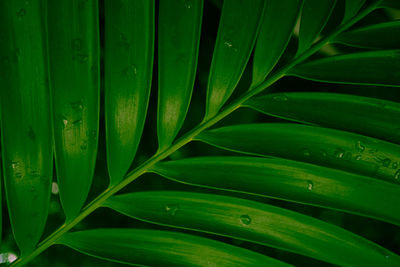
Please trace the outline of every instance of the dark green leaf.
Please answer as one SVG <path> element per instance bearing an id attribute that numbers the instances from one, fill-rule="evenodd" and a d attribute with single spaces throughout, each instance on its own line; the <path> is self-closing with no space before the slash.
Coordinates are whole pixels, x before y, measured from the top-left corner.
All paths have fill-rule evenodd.
<path id="1" fill-rule="evenodd" d="M 83 253 L 100 258 L 109 260 L 120 263 L 144 266 L 235 266 L 288 266 L 287 264 L 257 253 L 251 251 L 208 239 L 169 231 L 146 230 L 140 229 L 98 229 L 71 233 L 64 235 L 59 242 Z"/>
<path id="2" fill-rule="evenodd" d="M 317 206 L 330 208 L 370 217 L 400 225 L 400 215 L 399 211 L 400 201 L 400 186 L 373 178 L 310 164 L 282 159 L 274 158 L 242 157 L 199 157 L 158 163 L 150 170 L 165 177 L 179 182 L 206 187 L 247 193 L 265 196 Z"/>
<path id="3" fill-rule="evenodd" d="M 159 149 L 161 150 L 169 146 L 173 141 L 183 124 L 190 102 L 196 74 L 198 52 L 200 40 L 200 33 L 202 18 L 203 0 L 192 1 L 170 0 L 161 0 L 159 4 L 158 41 L 159 90 L 158 101 L 158 133 Z"/>
<path id="4" fill-rule="evenodd" d="M 341 33 L 340 35 L 335 38 L 334 42 L 345 44 L 350 46 L 373 49 L 400 49 L 400 20 L 397 21 L 394 21 L 365 26 Z"/>
<path id="5" fill-rule="evenodd" d="M 153 63 L 154 41 L 154 1 L 144 0 L 123 1 L 119 0 L 105 0 L 105 117 L 106 125 L 107 161 L 111 185 L 120 182 L 134 159 L 142 133 L 146 116 L 151 84 Z"/>
<path id="6" fill-rule="evenodd" d="M 330 129 L 294 124 L 269 123 L 267 124 L 250 124 L 231 126 L 216 129 L 201 133 L 196 139 L 221 148 L 256 155 L 280 157 L 348 171 L 381 179 L 400 184 L 400 146 L 377 139 L 355 134 Z"/>
<path id="7" fill-rule="evenodd" d="M 400 143 L 399 127 L 400 123 L 400 103 L 358 96 L 328 93 L 307 93 L 276 93 L 254 98 L 247 101 L 244 105 L 269 115 L 299 122 L 306 123 L 344 130 L 363 134 L 398 143 Z"/>
<path id="8" fill-rule="evenodd" d="M 355 16 L 359 11 L 366 1 L 367 0 L 346 0 L 345 3 L 345 11 L 344 15 L 343 22 L 346 22 Z"/>
<path id="9" fill-rule="evenodd" d="M 206 112 L 205 119 L 209 119 L 215 115 L 229 98 L 237 85 L 249 59 L 256 38 L 263 12 L 265 1 L 259 0 L 247 1 L 249 0 L 225 0 L 223 4 L 222 13 L 219 25 L 218 33 L 211 66 L 208 83 L 207 94 Z"/>
<path id="10" fill-rule="evenodd" d="M 400 87 L 400 71 L 398 71 L 400 59 L 400 50 L 384 50 L 380 51 L 354 53 L 317 59 L 303 63 L 291 69 L 288 75 L 296 76 L 302 78 L 316 81 L 347 84 L 361 84 L 381 86 L 387 86 Z"/>
<path id="11" fill-rule="evenodd" d="M 367 264 L 374 266 L 383 266 L 400 264 L 400 257 L 393 253 L 365 239 L 338 227 L 298 213 L 274 206 L 237 198 L 216 195 L 171 191 L 152 191 L 120 195 L 108 200 L 106 206 L 133 218 L 159 224 L 221 235 L 249 241 L 290 251 L 341 266 L 361 266 Z M 392 260 L 387 259 L 388 255 Z"/>
<path id="12" fill-rule="evenodd" d="M 5 188 L 11 224 L 16 242 L 23 255 L 34 249 L 42 234 L 46 222 L 50 198 L 50 188 L 52 177 L 52 135 L 51 126 L 50 95 L 48 83 L 45 27 L 42 19 L 45 15 L 45 8 L 44 1 L 34 1 L 27 5 L 26 1 L 18 0 L 11 1 L 0 1 L 0 89 L 2 156 Z"/>
<path id="13" fill-rule="evenodd" d="M 79 212 L 85 201 L 90 189 L 96 160 L 99 116 L 99 44 L 98 1 L 94 0 L 83 1 L 79 0 L 49 0 L 48 20 L 50 76 L 53 98 L 53 120 L 57 176 L 59 184 L 61 202 L 68 221 L 73 219 Z"/>
<path id="14" fill-rule="evenodd" d="M 325 26 L 335 6 L 336 0 L 304 0 L 303 10 L 301 16 L 300 26 L 299 33 L 299 41 L 298 54 L 302 53 L 310 47 L 319 35 Z"/>
<path id="15" fill-rule="evenodd" d="M 281 56 L 284 51 L 293 32 L 293 29 L 297 21 L 300 10 L 303 2 L 299 0 L 272 0 L 270 1 L 266 1 L 266 5 L 260 30 L 257 38 L 253 62 L 253 76 L 252 87 L 256 86 L 263 82 L 266 77 L 273 68 Z"/>
<path id="16" fill-rule="evenodd" d="M 400 9 L 400 1 L 396 0 L 382 0 L 380 4 L 380 7 L 391 8 L 393 8 Z"/>

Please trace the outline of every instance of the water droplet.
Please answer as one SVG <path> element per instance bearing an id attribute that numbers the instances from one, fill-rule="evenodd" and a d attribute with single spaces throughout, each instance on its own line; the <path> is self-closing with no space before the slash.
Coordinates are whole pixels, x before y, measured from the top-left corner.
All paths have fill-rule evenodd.
<path id="1" fill-rule="evenodd" d="M 74 39 L 72 41 L 72 49 L 78 51 L 80 51 L 82 48 L 82 40 L 78 38 Z"/>
<path id="2" fill-rule="evenodd" d="M 399 163 L 397 162 L 393 162 L 392 164 L 392 168 L 395 169 L 397 169 L 399 165 Z"/>
<path id="3" fill-rule="evenodd" d="M 11 162 L 11 165 L 12 169 L 16 169 L 18 166 L 18 162 Z"/>
<path id="4" fill-rule="evenodd" d="M 361 161 L 361 155 L 356 155 L 355 160 L 359 161 L 360 159 Z"/>
<path id="5" fill-rule="evenodd" d="M 81 112 L 79 111 L 83 110 L 83 105 L 81 100 L 78 100 L 80 101 L 72 102 L 70 104 L 73 110 L 76 110 L 74 111 Z"/>
<path id="6" fill-rule="evenodd" d="M 190 0 L 185 0 L 185 6 L 188 10 L 189 9 L 192 7 L 192 1 Z"/>
<path id="7" fill-rule="evenodd" d="M 22 8 L 15 14 L 19 17 L 22 17 L 26 15 L 26 10 Z"/>
<path id="8" fill-rule="evenodd" d="M 79 61 L 80 63 L 84 63 L 88 61 L 88 55 L 80 54 L 82 55 L 78 55 Z"/>
<path id="9" fill-rule="evenodd" d="M 391 160 L 388 158 L 386 158 L 381 161 L 381 162 L 384 167 L 388 167 L 391 163 Z"/>
<path id="10" fill-rule="evenodd" d="M 124 69 L 122 73 L 123 73 L 123 77 L 124 75 L 127 79 L 131 79 L 136 76 L 137 72 L 137 70 L 136 65 L 133 64 Z"/>
<path id="11" fill-rule="evenodd" d="M 51 190 L 53 195 L 54 193 L 55 195 L 59 193 L 59 188 L 57 183 L 55 182 L 53 182 L 52 185 L 52 190 Z"/>
<path id="12" fill-rule="evenodd" d="M 321 154 L 322 157 L 325 158 L 327 157 L 327 153 L 324 151 L 322 151 Z"/>
<path id="13" fill-rule="evenodd" d="M 394 175 L 394 179 L 397 180 L 399 180 L 400 178 L 400 170 L 398 170 Z"/>
<path id="14" fill-rule="evenodd" d="M 67 127 L 68 123 L 68 120 L 67 119 L 63 119 L 63 123 L 64 127 Z"/>
<path id="15" fill-rule="evenodd" d="M 308 182 L 307 180 L 307 188 L 309 191 L 313 190 L 313 182 L 309 180 Z"/>
<path id="16" fill-rule="evenodd" d="M 343 157 L 345 153 L 346 152 L 342 149 L 338 148 L 335 152 L 335 156 L 338 158 L 343 158 Z"/>
<path id="17" fill-rule="evenodd" d="M 357 141 L 356 144 L 356 148 L 359 152 L 363 152 L 365 150 L 365 146 L 360 142 L 362 141 Z"/>
<path id="18" fill-rule="evenodd" d="M 272 97 L 274 99 L 272 100 L 279 101 L 286 101 L 288 100 L 288 96 L 287 98 L 286 94 L 277 94 Z"/>
<path id="19" fill-rule="evenodd" d="M 88 144 L 86 140 L 82 142 L 81 147 L 80 145 L 81 150 L 86 150 L 88 146 Z"/>
<path id="20" fill-rule="evenodd" d="M 388 261 L 390 259 L 390 255 L 385 255 L 385 257 Z"/>
<path id="21" fill-rule="evenodd" d="M 225 40 L 224 45 L 230 48 L 233 46 L 231 42 L 230 41 L 226 41 Z"/>
<path id="22" fill-rule="evenodd" d="M 165 211 L 166 211 L 168 215 L 174 216 L 179 209 L 179 205 L 177 204 L 169 204 L 165 206 Z"/>
<path id="23" fill-rule="evenodd" d="M 249 215 L 241 215 L 240 218 L 241 223 L 245 225 L 249 225 L 250 224 L 252 220 Z"/>
<path id="24" fill-rule="evenodd" d="M 306 149 L 304 149 L 302 153 L 303 155 L 309 157 L 311 155 L 309 151 Z"/>

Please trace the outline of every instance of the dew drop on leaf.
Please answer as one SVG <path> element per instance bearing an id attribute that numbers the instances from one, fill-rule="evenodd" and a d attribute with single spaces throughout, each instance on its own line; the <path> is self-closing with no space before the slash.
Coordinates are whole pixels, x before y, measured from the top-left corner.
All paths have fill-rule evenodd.
<path id="1" fill-rule="evenodd" d="M 386 167 L 388 167 L 390 165 L 391 161 L 389 158 L 386 158 L 381 161 L 383 166 Z"/>
<path id="2" fill-rule="evenodd" d="M 397 170 L 397 171 L 394 176 L 394 179 L 399 180 L 400 178 L 400 170 Z"/>
<path id="3" fill-rule="evenodd" d="M 345 153 L 346 152 L 342 149 L 338 148 L 335 152 L 335 156 L 338 158 L 343 158 L 343 157 Z"/>
<path id="4" fill-rule="evenodd" d="M 192 5 L 192 1 L 190 0 L 185 0 L 185 6 L 187 9 L 191 9 Z"/>
<path id="5" fill-rule="evenodd" d="M 361 160 L 361 155 L 357 155 L 355 158 L 356 161 L 357 159 L 357 161 Z"/>
<path id="6" fill-rule="evenodd" d="M 305 156 L 309 157 L 311 155 L 309 151 L 306 149 L 304 149 L 302 154 Z"/>
<path id="7" fill-rule="evenodd" d="M 168 215 L 174 216 L 179 209 L 179 205 L 175 204 L 169 204 L 165 206 L 165 211 L 166 211 Z"/>
<path id="8" fill-rule="evenodd" d="M 308 182 L 307 180 L 307 188 L 309 191 L 313 190 L 313 182 L 309 180 Z"/>
<path id="9" fill-rule="evenodd" d="M 365 146 L 360 142 L 362 141 L 357 141 L 356 144 L 356 148 L 359 152 L 363 152 L 365 150 Z"/>
<path id="10" fill-rule="evenodd" d="M 245 225 L 249 225 L 251 222 L 252 221 L 249 215 L 241 215 L 240 218 L 241 223 Z"/>

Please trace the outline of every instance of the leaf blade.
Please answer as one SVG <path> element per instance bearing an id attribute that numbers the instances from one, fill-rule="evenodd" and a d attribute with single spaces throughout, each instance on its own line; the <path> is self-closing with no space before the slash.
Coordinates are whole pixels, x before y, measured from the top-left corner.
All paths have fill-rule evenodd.
<path id="1" fill-rule="evenodd" d="M 218 264 L 218 266 L 260 266 L 266 263 L 275 266 L 290 266 L 281 262 L 257 253 L 215 241 L 190 235 L 167 231 L 136 229 L 96 229 L 66 234 L 59 242 L 63 244 L 88 255 L 127 264 L 143 266 L 206 266 L 210 264 Z"/>
<path id="2" fill-rule="evenodd" d="M 110 179 L 110 184 L 115 184 L 121 181 L 129 168 L 135 156 L 140 140 L 144 126 L 150 93 L 154 51 L 154 1 L 138 0 L 133 1 L 107 0 L 105 4 L 105 111 L 107 162 Z"/>
<path id="3" fill-rule="evenodd" d="M 270 205 L 233 197 L 177 191 L 154 191 L 150 192 L 142 192 L 119 195 L 108 200 L 105 206 L 113 209 L 123 214 L 133 218 L 163 225 L 221 235 L 240 239 L 289 251 L 342 266 L 359 266 L 366 263 L 378 265 L 387 264 L 387 254 L 395 257 L 392 265 L 400 261 L 400 257 L 365 239 L 338 227 L 299 213 Z"/>
<path id="4" fill-rule="evenodd" d="M 211 65 L 207 88 L 206 114 L 204 119 L 209 119 L 215 115 L 232 94 L 243 72 L 248 61 L 253 47 L 260 23 L 264 7 L 264 1 L 225 0 L 223 4 L 222 11 L 215 48 Z M 240 21 L 245 20 L 246 24 Z"/>
<path id="5" fill-rule="evenodd" d="M 344 24 L 346 22 L 355 16 L 359 11 L 362 7 L 366 1 L 367 0 L 346 0 L 345 3 L 345 12 L 343 20 Z"/>
<path id="6" fill-rule="evenodd" d="M 53 121 L 56 167 L 61 201 L 67 220 L 73 219 L 79 212 L 85 201 L 90 189 L 96 161 L 99 117 L 99 92 L 100 88 L 99 65 L 99 37 L 98 6 L 95 0 L 84 1 L 74 0 L 50 0 L 48 12 L 48 30 L 50 74 L 53 98 Z"/>
<path id="7" fill-rule="evenodd" d="M 362 52 L 328 57 L 307 62 L 298 65 L 289 71 L 288 75 L 316 81 L 343 84 L 352 84 L 400 87 L 400 72 L 386 70 L 397 69 L 400 56 L 400 50 L 381 50 L 383 51 Z"/>
<path id="8" fill-rule="evenodd" d="M 14 237 L 22 255 L 27 254 L 32 251 L 42 235 L 47 218 L 50 199 L 50 188 L 52 177 L 52 144 L 48 141 L 52 139 L 50 109 L 50 93 L 48 83 L 46 46 L 45 39 L 45 25 L 43 20 L 45 8 L 44 1 L 34 1 L 28 6 L 22 1 L 0 1 L 0 8 L 0 67 L 2 74 L 0 78 L 0 102 L 2 149 L 2 156 L 5 188 L 9 214 Z"/>
<path id="9" fill-rule="evenodd" d="M 373 138 L 351 133 L 318 127 L 287 123 L 261 123 L 259 124 L 249 124 L 229 126 L 210 130 L 202 133 L 195 139 L 221 148 L 254 155 L 269 156 L 284 158 L 347 171 L 383 180 L 397 184 L 400 184 L 400 146 Z"/>
<path id="10" fill-rule="evenodd" d="M 314 125 L 320 125 L 326 127 L 358 133 L 378 138 L 400 144 L 400 137 L 397 135 L 398 129 L 396 125 L 400 124 L 400 104 L 395 102 L 372 98 L 350 95 L 331 93 L 322 93 L 306 92 L 304 93 L 281 93 L 271 94 L 260 97 L 253 98 L 247 101 L 244 106 L 254 109 L 265 114 L 293 121 Z"/>
<path id="11" fill-rule="evenodd" d="M 289 41 L 298 18 L 302 5 L 302 1 L 294 0 L 275 0 L 271 1 L 267 1 L 261 24 L 260 31 L 257 38 L 254 55 L 253 64 L 253 76 L 252 87 L 259 85 L 266 77 L 273 68 L 283 53 Z"/>
<path id="12" fill-rule="evenodd" d="M 297 54 L 300 54 L 310 47 L 321 32 L 325 26 L 336 4 L 336 0 L 328 0 L 324 1 L 314 0 L 304 0 L 304 3 L 302 11 L 300 24 L 299 35 L 299 41 L 298 50 Z"/>
<path id="13" fill-rule="evenodd" d="M 197 60 L 200 41 L 200 35 L 202 19 L 203 4 L 203 0 L 191 2 L 173 1 L 168 1 L 164 0 L 160 2 L 158 28 L 158 46 L 159 86 L 157 127 L 159 146 L 159 150 L 166 148 L 171 144 L 181 128 L 185 119 L 189 106 L 194 85 L 197 66 Z"/>
<path id="14" fill-rule="evenodd" d="M 342 33 L 336 37 L 335 42 L 351 46 L 372 49 L 399 49 L 400 38 L 398 37 L 400 34 L 400 21 L 390 21 L 362 27 L 350 30 Z"/>
<path id="15" fill-rule="evenodd" d="M 252 194 L 338 210 L 369 217 L 400 225 L 400 216 L 397 211 L 400 201 L 399 193 L 400 187 L 387 182 L 368 177 L 305 163 L 275 158 L 239 157 L 198 157 L 159 163 L 150 170 L 168 179 L 179 182 L 202 187 Z"/>

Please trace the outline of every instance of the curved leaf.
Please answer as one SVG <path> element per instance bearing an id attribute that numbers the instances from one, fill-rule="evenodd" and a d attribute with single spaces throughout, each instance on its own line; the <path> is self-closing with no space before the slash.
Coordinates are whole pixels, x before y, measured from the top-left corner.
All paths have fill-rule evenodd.
<path id="1" fill-rule="evenodd" d="M 243 199 L 218 195 L 168 191 L 152 191 L 127 194 L 114 197 L 106 202 L 106 206 L 126 215 L 138 219 L 164 225 L 222 235 L 249 241 L 293 252 L 341 266 L 361 266 L 367 264 L 374 266 L 383 266 L 399 264 L 400 260 L 399 256 L 359 236 L 338 227 L 301 214 L 273 206 Z M 386 256 L 392 257 L 390 261 Z"/>
<path id="2" fill-rule="evenodd" d="M 142 133 L 145 121 L 150 92 L 152 75 L 154 44 L 154 0 L 140 0 L 125 1 L 120 0 L 105 0 L 105 113 L 107 156 L 108 170 L 111 184 L 115 184 L 121 181 L 129 168 L 135 156 Z"/>
<path id="3" fill-rule="evenodd" d="M 98 229 L 65 234 L 58 242 L 88 255 L 121 263 L 143 266 L 242 266 L 290 266 L 282 262 L 251 251 L 208 239 L 195 236 L 168 231 L 149 230 L 139 229 Z"/>
<path id="4" fill-rule="evenodd" d="M 293 32 L 294 27 L 297 21 L 302 4 L 302 1 L 298 0 L 272 0 L 266 2 L 265 10 L 262 19 L 260 31 L 257 38 L 253 61 L 253 75 L 252 88 L 263 82 L 266 77 L 276 64 L 283 53 Z"/>
<path id="5" fill-rule="evenodd" d="M 98 1 L 94 0 L 83 1 L 77 0 L 49 0 L 48 19 L 50 77 L 53 96 L 53 112 L 56 168 L 62 206 L 68 220 L 74 218 L 79 212 L 85 201 L 90 189 L 96 160 L 99 116 L 99 40 Z"/>
<path id="6" fill-rule="evenodd" d="M 159 4 L 158 41 L 159 90 L 158 103 L 158 117 L 157 124 L 159 148 L 161 150 L 169 146 L 173 141 L 183 124 L 190 102 L 196 74 L 198 52 L 200 40 L 200 33 L 202 18 L 203 0 L 199 0 L 191 2 L 178 0 L 161 0 Z"/>
<path id="7" fill-rule="evenodd" d="M 23 255 L 32 251 L 43 233 L 47 217 L 50 198 L 50 188 L 52 177 L 52 138 L 50 110 L 50 93 L 48 83 L 45 28 L 43 20 L 45 9 L 44 1 L 34 1 L 28 5 L 22 0 L 14 1 L 0 1 L 0 91 L 2 155 L 5 188 L 11 224 L 16 242 Z"/>
<path id="8" fill-rule="evenodd" d="M 389 8 L 393 8 L 400 9 L 400 1 L 396 0 L 382 0 L 380 4 L 380 7 Z"/>
<path id="9" fill-rule="evenodd" d="M 310 164 L 282 159 L 272 158 L 242 157 L 199 157 L 158 163 L 150 170 L 172 180 L 184 183 L 206 187 L 253 194 L 339 210 L 378 219 L 400 225 L 400 215 L 398 211 L 400 204 L 400 186 L 372 178 Z"/>
<path id="10" fill-rule="evenodd" d="M 373 49 L 400 49 L 400 20 L 396 21 L 393 21 L 370 25 L 358 28 L 348 31 L 342 33 L 335 38 L 334 42 L 345 44 L 350 46 Z"/>
<path id="11" fill-rule="evenodd" d="M 397 143 L 400 143 L 399 127 L 400 123 L 400 103 L 366 97 L 350 95 L 331 93 L 306 93 L 276 93 L 250 99 L 243 105 L 269 115 L 303 123 L 319 125 L 326 127 L 339 129 L 363 134 Z"/>
<path id="12" fill-rule="evenodd" d="M 244 0 L 225 0 L 223 3 L 221 19 L 220 20 L 216 44 L 214 50 L 209 77 L 207 91 L 206 114 L 204 119 L 208 119 L 216 115 L 225 102 L 229 99 L 239 81 L 249 59 L 256 38 L 263 12 L 265 1 L 259 0 L 248 1 Z"/>
<path id="13" fill-rule="evenodd" d="M 221 148 L 256 155 L 280 157 L 348 171 L 381 179 L 400 184 L 400 146 L 391 143 L 360 135 L 335 130 L 296 124 L 269 123 L 267 124 L 250 124 L 231 126 L 215 129 L 201 133 L 196 139 Z"/>
<path id="14" fill-rule="evenodd" d="M 346 22 L 355 16 L 359 11 L 362 7 L 366 1 L 367 0 L 345 0 L 345 11 L 344 15 L 343 22 Z"/>
<path id="15" fill-rule="evenodd" d="M 299 33 L 299 37 L 298 54 L 302 53 L 310 47 L 319 35 L 325 26 L 336 4 L 336 0 L 323 0 L 325 1 L 317 0 L 304 0 L 304 3 L 301 16 L 300 26 Z"/>
<path id="16" fill-rule="evenodd" d="M 397 70 L 400 62 L 400 50 L 384 50 L 380 51 L 354 53 L 318 59 L 306 62 L 296 66 L 289 71 L 288 75 L 296 76 L 302 78 L 316 81 L 347 84 L 361 84 L 381 86 L 387 86 L 400 87 L 400 71 L 390 71 L 393 70 Z"/>

